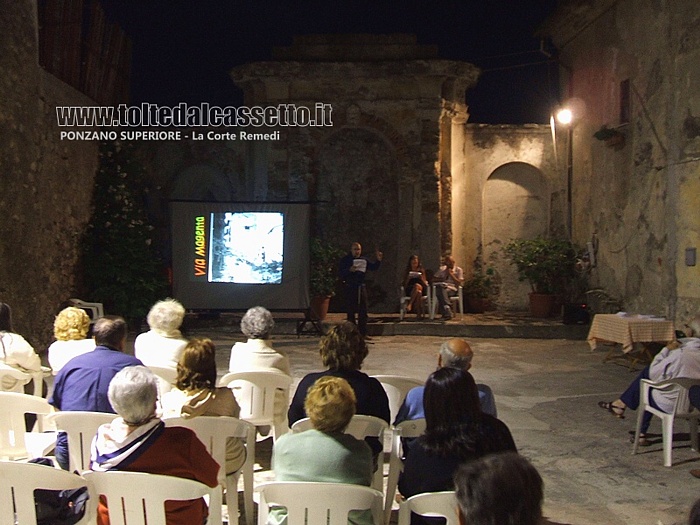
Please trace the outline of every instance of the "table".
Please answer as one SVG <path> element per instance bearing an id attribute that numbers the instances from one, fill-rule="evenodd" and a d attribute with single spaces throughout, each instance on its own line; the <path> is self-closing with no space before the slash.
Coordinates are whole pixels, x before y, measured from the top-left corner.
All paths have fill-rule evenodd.
<path id="1" fill-rule="evenodd" d="M 649 343 L 656 342 L 665 344 L 675 340 L 675 331 L 673 322 L 665 319 L 646 315 L 617 313 L 619 314 L 598 314 L 594 316 L 587 339 L 592 351 L 596 349 L 599 342 L 616 343 L 622 345 L 622 351 L 625 356 L 635 353 L 635 343 Z M 641 354 L 632 358 L 634 365 L 642 356 L 651 360 L 651 355 L 647 347 L 643 346 Z M 608 352 L 603 361 L 606 361 L 612 357 L 613 349 Z"/>

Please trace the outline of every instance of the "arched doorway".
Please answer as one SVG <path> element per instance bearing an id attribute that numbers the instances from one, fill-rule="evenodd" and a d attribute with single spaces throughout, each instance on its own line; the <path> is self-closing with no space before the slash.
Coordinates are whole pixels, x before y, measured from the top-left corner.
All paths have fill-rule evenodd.
<path id="1" fill-rule="evenodd" d="M 500 294 L 498 300 L 499 306 L 509 309 L 527 309 L 527 294 L 530 290 L 527 283 L 519 283 L 515 269 L 503 255 L 502 248 L 513 238 L 532 238 L 548 233 L 550 210 L 549 192 L 546 180 L 540 170 L 529 164 L 520 162 L 512 162 L 495 169 L 485 184 L 483 192 L 482 223 L 482 235 L 483 257 L 485 265 L 493 267 L 501 277 Z"/>

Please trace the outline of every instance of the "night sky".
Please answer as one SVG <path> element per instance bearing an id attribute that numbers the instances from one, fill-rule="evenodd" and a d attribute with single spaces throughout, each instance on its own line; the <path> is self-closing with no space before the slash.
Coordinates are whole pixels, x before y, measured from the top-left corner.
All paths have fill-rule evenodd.
<path id="1" fill-rule="evenodd" d="M 412 33 L 417 35 L 419 44 L 439 46 L 439 58 L 467 61 L 480 67 L 484 71 L 476 87 L 467 93 L 471 123 L 548 123 L 550 109 L 557 100 L 557 66 L 540 51 L 540 42 L 531 35 L 556 5 L 556 0 L 410 0 L 395 2 L 362 0 L 334 2 L 313 0 L 297 2 L 274 0 L 189 0 L 102 0 L 110 18 L 119 22 L 133 42 L 131 103 L 149 102 L 163 105 L 206 102 L 218 105 L 238 105 L 242 103 L 242 94 L 229 78 L 229 69 L 248 62 L 270 60 L 272 46 L 291 46 L 293 35 L 328 33 L 368 33 L 373 34 Z"/>

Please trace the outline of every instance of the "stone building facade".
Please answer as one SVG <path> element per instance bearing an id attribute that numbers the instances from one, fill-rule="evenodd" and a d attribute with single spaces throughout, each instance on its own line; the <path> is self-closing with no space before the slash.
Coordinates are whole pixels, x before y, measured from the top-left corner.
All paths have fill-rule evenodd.
<path id="1" fill-rule="evenodd" d="M 281 103 L 312 108 L 319 102 L 332 106 L 332 126 L 283 128 L 281 140 L 250 143 L 249 172 L 253 174 L 254 200 L 310 201 L 313 206 L 312 233 L 344 247 L 356 240 L 362 243 L 367 254 L 381 249 L 385 256 L 382 271 L 377 273 L 370 288 L 370 303 L 376 311 L 395 311 L 399 285 L 409 254 L 418 253 L 428 268 L 437 268 L 441 252 L 450 251 L 452 242 L 450 177 L 464 147 L 463 126 L 468 117 L 464 92 L 476 82 L 478 70 L 470 64 L 437 59 L 436 48 L 417 45 L 414 35 L 316 35 L 295 38 L 292 47 L 273 50 L 273 62 L 247 64 L 232 70 L 232 79 L 243 89 L 246 106 L 276 106 Z"/>
<path id="2" fill-rule="evenodd" d="M 559 52 L 566 104 L 574 108 L 572 156 L 573 202 L 573 237 L 579 244 L 594 239 L 598 246 L 597 265 L 592 274 L 594 281 L 611 295 L 620 298 L 626 310 L 651 313 L 682 321 L 700 310 L 700 277 L 695 255 L 700 239 L 700 39 L 700 4 L 695 0 L 571 0 L 563 3 L 542 31 L 551 36 Z M 624 142 L 614 145 L 592 137 L 604 125 L 617 131 Z"/>
<path id="3" fill-rule="evenodd" d="M 14 329 L 27 337 L 38 350 L 43 350 L 51 340 L 53 321 L 58 305 L 76 293 L 79 240 L 89 219 L 93 182 L 98 164 L 98 143 L 87 141 L 61 141 L 54 108 L 68 105 L 93 106 L 94 102 L 40 67 L 38 63 L 37 15 L 36 1 L 28 0 L 3 0 L 0 10 L 0 196 L 0 301 L 10 304 L 13 309 Z"/>

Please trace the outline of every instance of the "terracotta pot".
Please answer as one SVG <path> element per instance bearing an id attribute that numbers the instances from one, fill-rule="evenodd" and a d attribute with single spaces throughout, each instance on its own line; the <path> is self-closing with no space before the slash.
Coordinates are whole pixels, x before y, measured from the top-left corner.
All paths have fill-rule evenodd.
<path id="1" fill-rule="evenodd" d="M 491 302 L 487 299 L 468 296 L 465 298 L 466 302 L 465 308 L 467 312 L 472 313 L 483 313 L 491 308 Z"/>
<path id="2" fill-rule="evenodd" d="M 312 319 L 317 320 L 323 321 L 326 317 L 329 309 L 330 296 L 316 296 L 311 299 L 310 306 L 310 311 Z"/>
<path id="3" fill-rule="evenodd" d="M 530 307 L 530 313 L 533 317 L 546 318 L 551 316 L 557 296 L 552 294 L 529 293 Z"/>

